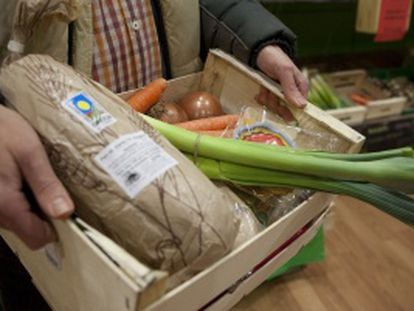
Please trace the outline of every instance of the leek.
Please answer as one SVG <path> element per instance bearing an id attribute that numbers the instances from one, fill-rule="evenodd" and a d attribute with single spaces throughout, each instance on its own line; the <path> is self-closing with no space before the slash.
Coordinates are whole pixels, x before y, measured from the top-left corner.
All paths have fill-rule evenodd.
<path id="1" fill-rule="evenodd" d="M 343 194 L 351 196 L 371 204 L 383 211 L 409 225 L 414 225 L 414 200 L 404 194 L 393 191 L 368 183 L 341 181 L 299 174 L 275 171 L 240 165 L 232 163 L 199 157 L 195 158 L 191 155 L 187 155 L 207 177 L 214 180 L 218 180 L 246 186 L 283 187 L 297 187 L 338 194 Z"/>
<path id="2" fill-rule="evenodd" d="M 348 153 L 337 153 L 318 151 L 304 151 L 304 153 L 322 158 L 327 158 L 340 160 L 353 161 L 368 161 L 384 159 L 388 158 L 403 157 L 413 157 L 414 155 L 413 149 L 410 147 L 404 147 L 402 148 L 398 148 L 375 152 L 350 154 Z"/>
<path id="3" fill-rule="evenodd" d="M 345 107 L 349 105 L 336 94 L 336 93 L 326 81 L 322 75 L 317 74 L 310 79 L 310 89 L 308 97 L 309 101 L 314 104 L 325 110 L 330 109 L 335 109 Z"/>
<path id="4" fill-rule="evenodd" d="M 194 133 L 143 115 L 146 120 L 159 131 L 177 148 L 183 152 L 194 154 L 204 157 L 233 163 L 267 169 L 300 174 L 305 173 L 310 176 L 349 181 L 369 182 L 389 188 L 410 193 L 414 193 L 414 158 L 408 156 L 386 157 L 371 161 L 360 160 L 350 161 L 337 158 L 322 157 L 316 154 L 311 155 L 299 150 L 292 149 L 281 151 L 271 146 L 236 140 L 218 138 Z"/>
<path id="5" fill-rule="evenodd" d="M 338 153 L 325 151 L 311 150 L 305 150 L 294 148 L 287 146 L 279 146 L 262 144 L 262 148 L 266 148 L 272 151 L 282 152 L 299 154 L 311 156 L 310 155 L 320 158 L 327 158 L 336 160 L 357 161 L 369 161 L 387 159 L 387 158 L 404 157 L 412 158 L 414 156 L 414 152 L 413 148 L 409 147 L 405 147 L 386 150 L 374 152 L 364 153 Z M 258 143 L 251 143 L 256 145 Z"/>

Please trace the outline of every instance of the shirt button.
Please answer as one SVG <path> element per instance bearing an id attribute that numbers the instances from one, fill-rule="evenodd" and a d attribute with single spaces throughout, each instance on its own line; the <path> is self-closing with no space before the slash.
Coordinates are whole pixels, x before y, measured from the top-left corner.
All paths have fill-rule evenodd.
<path id="1" fill-rule="evenodd" d="M 134 20 L 132 23 L 132 29 L 135 29 L 133 30 L 137 31 L 141 28 L 141 24 L 139 20 Z"/>

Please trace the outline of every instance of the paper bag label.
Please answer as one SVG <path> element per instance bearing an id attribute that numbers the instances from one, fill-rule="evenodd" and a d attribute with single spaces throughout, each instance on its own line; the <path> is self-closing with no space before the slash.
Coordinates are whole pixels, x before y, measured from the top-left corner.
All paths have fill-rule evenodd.
<path id="1" fill-rule="evenodd" d="M 116 122 L 116 119 L 110 114 L 106 110 L 103 106 L 102 106 L 89 95 L 85 92 L 80 92 L 70 96 L 67 100 L 62 102 L 63 108 L 73 115 L 79 120 L 87 127 L 91 130 L 97 133 L 101 132 L 104 128 Z"/>
<path id="2" fill-rule="evenodd" d="M 167 153 L 146 134 L 142 131 L 125 135 L 117 139 L 108 145 L 95 156 L 95 160 L 117 183 L 127 194 L 130 198 L 134 198 L 142 189 L 148 185 L 155 179 L 160 176 L 173 166 L 177 165 L 177 161 Z"/>

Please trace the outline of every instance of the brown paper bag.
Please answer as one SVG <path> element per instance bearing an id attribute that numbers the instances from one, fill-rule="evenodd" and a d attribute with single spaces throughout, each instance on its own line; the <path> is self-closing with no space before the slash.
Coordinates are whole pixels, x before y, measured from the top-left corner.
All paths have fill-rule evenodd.
<path id="1" fill-rule="evenodd" d="M 69 191 L 76 204 L 76 211 L 83 219 L 115 241 L 140 260 L 154 268 L 175 272 L 181 269 L 180 274 L 187 275 L 202 270 L 231 250 L 238 230 L 239 222 L 235 216 L 232 201 L 217 189 L 195 166 L 118 97 L 100 85 L 75 72 L 69 67 L 55 61 L 49 56 L 30 55 L 3 68 L 0 74 L 0 89 L 10 106 L 22 114 L 36 130 L 43 141 L 55 171 Z"/>

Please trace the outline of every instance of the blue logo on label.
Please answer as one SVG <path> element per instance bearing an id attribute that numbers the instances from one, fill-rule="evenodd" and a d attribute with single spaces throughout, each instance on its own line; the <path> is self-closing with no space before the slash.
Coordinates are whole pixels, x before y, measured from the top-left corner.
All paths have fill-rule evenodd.
<path id="1" fill-rule="evenodd" d="M 96 109 L 92 101 L 85 94 L 81 93 L 79 93 L 71 99 L 72 104 L 75 109 L 82 114 L 88 117 L 89 118 L 93 119 L 94 114 L 96 113 Z"/>
<path id="2" fill-rule="evenodd" d="M 98 133 L 108 126 L 117 121 L 112 115 L 108 113 L 104 107 L 99 104 L 95 99 L 85 92 L 84 91 L 74 94 L 72 94 L 69 98 L 62 102 L 63 108 L 74 116 L 86 126 L 94 131 Z"/>

